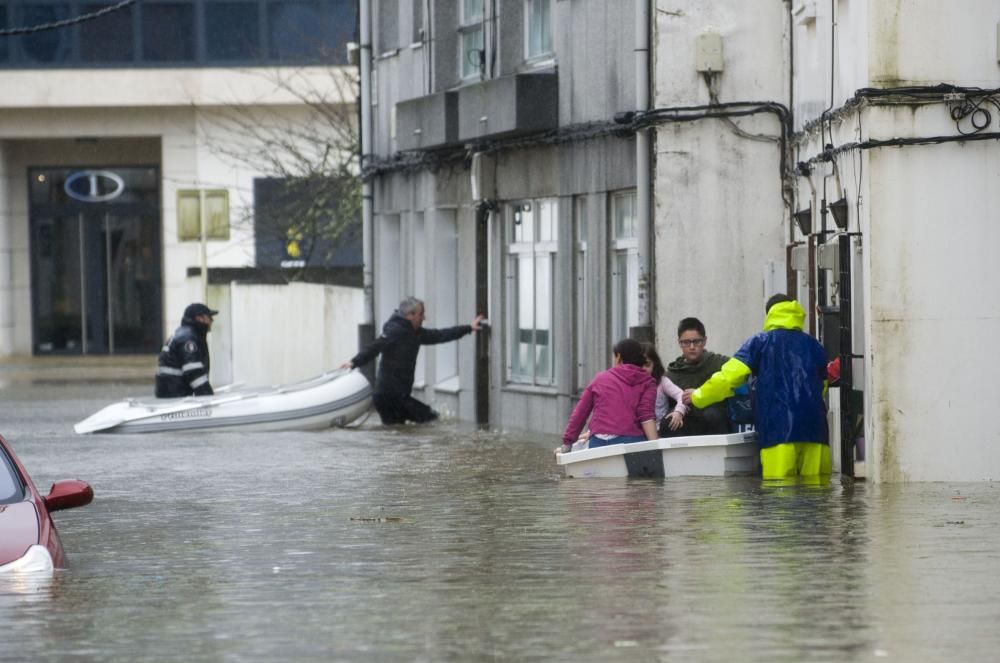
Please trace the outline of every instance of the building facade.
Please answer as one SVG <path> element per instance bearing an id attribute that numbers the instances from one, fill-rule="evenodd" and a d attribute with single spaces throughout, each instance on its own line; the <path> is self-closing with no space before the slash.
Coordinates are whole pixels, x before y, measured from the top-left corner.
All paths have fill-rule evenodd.
<path id="1" fill-rule="evenodd" d="M 1000 366 L 990 348 L 998 330 L 997 263 L 988 256 L 997 231 L 990 218 L 996 206 L 1000 126 L 1000 7 L 995 2 L 974 0 L 958 6 L 924 1 L 889 3 L 867 0 L 656 2 L 655 90 L 657 114 L 665 120 L 657 127 L 656 196 L 657 327 L 675 308 L 700 310 L 716 350 L 730 353 L 761 324 L 765 297 L 778 290 L 795 294 L 809 312 L 808 328 L 841 364 L 840 388 L 831 390 L 831 429 L 837 467 L 878 482 L 991 480 L 1000 470 L 990 406 L 1000 391 L 992 377 Z M 679 123 L 680 109 L 709 103 L 724 116 Z M 775 113 L 738 114 L 774 104 Z M 787 111 L 784 130 L 777 118 Z"/>
<path id="2" fill-rule="evenodd" d="M 610 360 L 610 346 L 639 323 L 636 155 L 636 134 L 615 123 L 615 115 L 636 108 L 635 7 L 631 1 L 477 0 L 414 2 L 371 0 L 371 147 L 364 167 L 372 189 L 373 318 L 380 326 L 405 295 L 425 299 L 429 326 L 440 327 L 469 322 L 478 311 L 490 317 L 490 331 L 479 339 L 424 348 L 417 371 L 417 393 L 441 410 L 467 420 L 550 433 L 560 432 L 578 393 Z"/>
<path id="3" fill-rule="evenodd" d="M 0 355 L 156 353 L 188 302 L 212 297 L 206 277 L 216 269 L 258 267 L 264 233 L 257 221 L 281 170 L 255 156 L 262 136 L 313 123 L 316 111 L 306 100 L 312 98 L 355 117 L 356 70 L 346 65 L 346 44 L 356 32 L 356 5 L 350 0 L 327 0 L 214 3 L 202 0 L 136 3 L 89 20 L 73 21 L 100 7 L 84 3 L 43 3 L 6 0 L 0 10 L 0 128 Z M 17 31 L 62 21 L 67 24 L 38 32 Z M 353 261 L 360 264 L 358 240 Z M 316 143 L 300 134 L 299 143 Z"/>
<path id="4" fill-rule="evenodd" d="M 838 470 L 880 482 L 991 479 L 1000 469 L 988 404 L 998 397 L 991 341 L 997 337 L 997 263 L 990 258 L 1000 130 L 1000 8 L 989 0 L 969 0 L 960 10 L 924 0 L 900 4 L 861 0 L 743 0 L 616 3 L 580 0 L 471 0 L 412 3 L 371 0 L 371 143 L 365 168 L 372 191 L 373 316 L 380 324 L 404 294 L 423 295 L 434 326 L 460 323 L 483 311 L 493 322 L 488 341 L 426 352 L 418 384 L 423 396 L 464 419 L 548 433 L 559 432 L 579 390 L 606 364 L 613 340 L 632 333 L 655 338 L 665 358 L 672 357 L 676 322 L 692 314 L 706 323 L 712 350 L 730 354 L 763 323 L 763 304 L 773 292 L 793 293 L 808 311 L 807 327 L 841 364 L 841 382 L 831 392 L 831 438 Z"/>

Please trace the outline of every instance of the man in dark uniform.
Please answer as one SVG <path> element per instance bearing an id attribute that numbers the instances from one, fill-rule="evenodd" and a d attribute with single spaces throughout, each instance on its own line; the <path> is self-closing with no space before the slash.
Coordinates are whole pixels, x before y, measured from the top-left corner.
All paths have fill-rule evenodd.
<path id="1" fill-rule="evenodd" d="M 384 424 L 396 424 L 411 421 L 419 423 L 432 421 L 439 416 L 432 408 L 411 396 L 417 357 L 421 345 L 442 343 L 458 339 L 481 328 L 482 315 L 477 315 L 470 325 L 463 325 L 442 329 L 428 329 L 423 327 L 425 316 L 424 302 L 414 297 L 408 297 L 401 302 L 398 309 L 383 326 L 382 334 L 342 367 L 349 368 L 362 367 L 381 353 L 382 357 L 379 367 L 373 397 L 373 403 Z"/>
<path id="2" fill-rule="evenodd" d="M 185 309 L 181 324 L 163 347 L 159 356 L 155 388 L 156 398 L 173 398 L 194 395 L 210 395 L 214 393 L 209 381 L 210 364 L 207 337 L 213 322 L 213 317 L 219 313 L 202 303 L 192 303 Z"/>

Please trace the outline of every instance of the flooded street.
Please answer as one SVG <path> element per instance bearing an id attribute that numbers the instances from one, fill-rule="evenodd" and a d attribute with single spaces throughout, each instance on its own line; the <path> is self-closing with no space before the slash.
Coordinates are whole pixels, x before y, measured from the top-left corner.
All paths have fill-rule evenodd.
<path id="1" fill-rule="evenodd" d="M 993 660 L 1000 649 L 1000 486 L 989 484 L 771 486 L 752 479 L 614 480 L 563 479 L 550 453 L 558 440 L 512 433 L 482 433 L 457 422 L 407 429 L 382 429 L 374 415 L 359 428 L 311 433 L 216 433 L 76 436 L 71 425 L 113 400 L 152 391 L 142 372 L 43 365 L 0 365 L 0 427 L 44 494 L 55 479 L 78 478 L 91 482 L 97 497 L 88 507 L 54 514 L 70 564 L 49 583 L 33 586 L 0 583 L 0 660 L 203 661 L 476 661 L 480 660 L 837 661 Z"/>

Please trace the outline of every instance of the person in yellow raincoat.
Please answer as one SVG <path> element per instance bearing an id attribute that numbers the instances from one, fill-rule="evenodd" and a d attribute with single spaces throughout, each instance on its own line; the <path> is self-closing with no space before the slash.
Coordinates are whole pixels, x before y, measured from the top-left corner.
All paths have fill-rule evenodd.
<path id="1" fill-rule="evenodd" d="M 754 375 L 753 397 L 754 425 L 758 438 L 763 477 L 767 479 L 830 474 L 832 462 L 828 439 L 825 400 L 827 360 L 822 344 L 802 330 L 806 314 L 798 302 L 786 295 L 775 295 L 767 303 L 764 331 L 749 338 L 734 356 L 716 373 L 686 398 L 695 408 L 703 408 L 733 395 L 735 389 Z"/>

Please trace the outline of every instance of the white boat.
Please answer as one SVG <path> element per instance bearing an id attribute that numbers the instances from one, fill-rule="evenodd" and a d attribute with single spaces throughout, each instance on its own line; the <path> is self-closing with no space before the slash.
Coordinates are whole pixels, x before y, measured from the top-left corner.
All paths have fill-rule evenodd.
<path id="1" fill-rule="evenodd" d="M 729 434 L 664 438 L 649 441 L 581 449 L 557 454 L 557 463 L 563 467 L 567 477 L 647 477 L 716 476 L 721 477 L 758 474 L 759 470 L 759 452 L 754 431 Z"/>
<path id="2" fill-rule="evenodd" d="M 203 429 L 233 429 L 266 431 L 315 430 L 349 424 L 371 408 L 371 387 L 367 379 L 357 370 L 349 371 L 339 370 L 292 384 L 252 389 L 238 388 L 208 396 L 197 396 L 175 399 L 127 399 L 104 408 L 74 426 L 75 433 L 126 433 L 172 431 Z"/>

